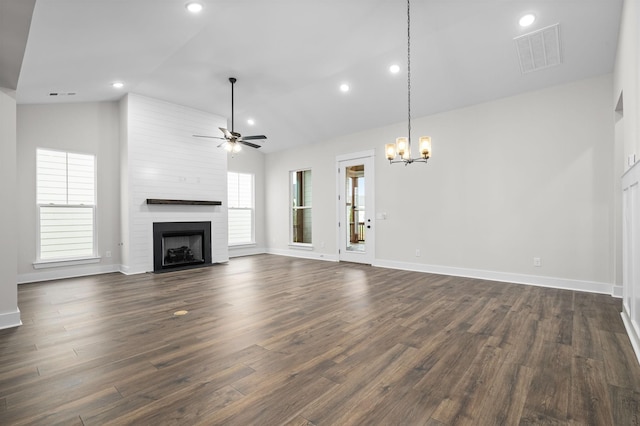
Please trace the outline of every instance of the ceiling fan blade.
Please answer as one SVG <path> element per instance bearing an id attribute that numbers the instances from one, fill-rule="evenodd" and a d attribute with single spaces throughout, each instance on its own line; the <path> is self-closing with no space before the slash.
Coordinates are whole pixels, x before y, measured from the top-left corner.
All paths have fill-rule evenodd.
<path id="1" fill-rule="evenodd" d="M 230 132 L 225 128 L 219 127 L 219 128 L 223 133 L 226 139 L 232 139 L 234 137 L 232 133 Z"/>
<path id="2" fill-rule="evenodd" d="M 259 145 L 254 144 L 249 142 L 245 142 L 245 141 L 240 140 L 236 142 L 253 148 L 261 148 L 261 146 Z"/>
<path id="3" fill-rule="evenodd" d="M 247 141 L 245 140 L 253 140 L 266 139 L 268 138 L 264 135 L 255 135 L 251 136 L 245 136 L 240 139 Z"/>
<path id="4" fill-rule="evenodd" d="M 213 136 L 203 135 L 193 135 L 193 137 L 206 138 L 218 139 L 222 139 L 225 140 L 225 138 Z"/>

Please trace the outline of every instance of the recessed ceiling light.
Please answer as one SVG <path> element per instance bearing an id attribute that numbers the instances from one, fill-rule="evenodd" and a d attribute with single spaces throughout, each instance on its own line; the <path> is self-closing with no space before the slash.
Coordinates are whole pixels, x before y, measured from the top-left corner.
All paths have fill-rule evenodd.
<path id="1" fill-rule="evenodd" d="M 523 16 L 522 16 L 519 21 L 519 25 L 523 27 L 527 27 L 533 24 L 536 18 L 533 14 L 527 14 Z"/>
<path id="2" fill-rule="evenodd" d="M 203 10 L 203 6 L 201 3 L 197 2 L 188 2 L 185 7 L 188 11 L 195 14 L 200 12 Z"/>
<path id="3" fill-rule="evenodd" d="M 397 74 L 400 70 L 400 66 L 396 64 L 394 64 L 389 67 L 389 71 L 394 74 Z"/>
<path id="4" fill-rule="evenodd" d="M 340 85 L 340 90 L 343 92 L 348 92 L 350 90 L 350 86 L 348 84 L 344 83 Z"/>
<path id="5" fill-rule="evenodd" d="M 249 118 L 247 121 L 247 124 L 252 126 L 256 124 L 255 123 L 254 119 Z"/>
<path id="6" fill-rule="evenodd" d="M 122 82 L 116 81 L 118 82 L 113 82 L 112 85 L 113 88 L 120 89 L 124 87 L 124 83 Z"/>

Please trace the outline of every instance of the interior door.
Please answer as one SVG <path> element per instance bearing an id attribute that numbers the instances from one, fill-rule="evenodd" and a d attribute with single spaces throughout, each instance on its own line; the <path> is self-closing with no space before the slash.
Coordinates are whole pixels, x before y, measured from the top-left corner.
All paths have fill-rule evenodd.
<path id="1" fill-rule="evenodd" d="M 339 252 L 339 260 L 343 261 L 372 264 L 375 257 L 374 253 L 375 229 L 373 156 L 340 160 L 338 164 L 339 206 L 338 210 Z"/>

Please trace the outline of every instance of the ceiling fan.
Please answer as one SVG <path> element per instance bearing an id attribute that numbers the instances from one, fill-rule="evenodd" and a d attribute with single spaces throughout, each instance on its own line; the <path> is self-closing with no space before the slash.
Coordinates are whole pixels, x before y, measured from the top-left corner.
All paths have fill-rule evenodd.
<path id="1" fill-rule="evenodd" d="M 243 136 L 239 133 L 234 131 L 234 85 L 238 79 L 231 77 L 229 80 L 231 84 L 231 104 L 232 108 L 231 117 L 231 131 L 225 128 L 219 127 L 222 132 L 224 137 L 201 135 L 192 135 L 196 137 L 219 139 L 225 140 L 217 147 L 223 147 L 228 151 L 234 153 L 241 151 L 241 145 L 245 145 L 254 148 L 260 148 L 261 146 L 251 142 L 246 142 L 250 140 L 263 140 L 268 138 L 264 135 Z"/>

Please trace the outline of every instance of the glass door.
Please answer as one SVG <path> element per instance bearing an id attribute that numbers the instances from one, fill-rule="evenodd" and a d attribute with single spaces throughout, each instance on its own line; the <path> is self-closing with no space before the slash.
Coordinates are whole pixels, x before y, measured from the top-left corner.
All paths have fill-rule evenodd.
<path id="1" fill-rule="evenodd" d="M 339 229 L 340 237 L 339 260 L 346 261 L 371 264 L 373 260 L 373 245 L 374 229 L 373 194 L 372 161 L 371 157 L 340 161 L 338 169 L 340 190 L 339 199 Z"/>

